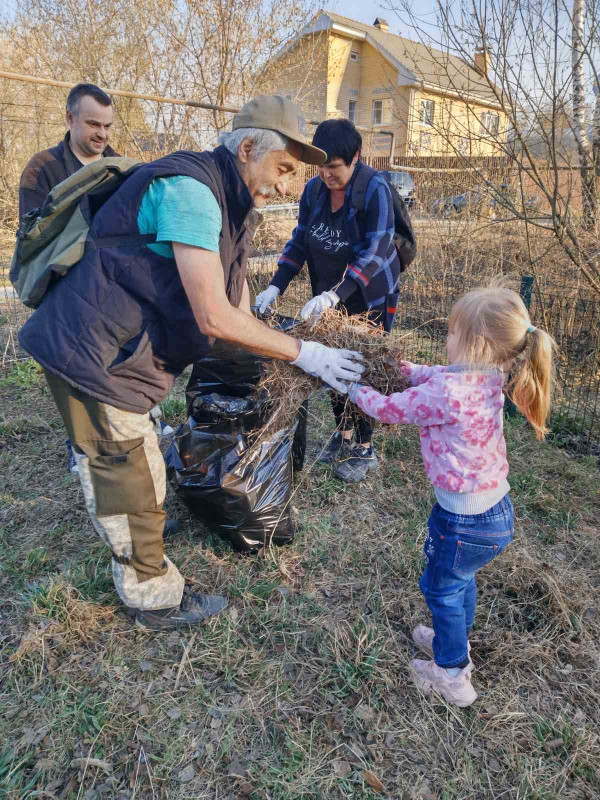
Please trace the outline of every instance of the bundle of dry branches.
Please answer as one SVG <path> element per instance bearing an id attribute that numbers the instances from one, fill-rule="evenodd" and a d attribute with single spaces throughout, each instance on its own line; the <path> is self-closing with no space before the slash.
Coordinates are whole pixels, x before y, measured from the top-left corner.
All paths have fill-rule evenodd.
<path id="1" fill-rule="evenodd" d="M 359 352 L 365 357 L 365 369 L 359 381 L 371 386 L 379 392 L 385 394 L 402 391 L 410 385 L 399 369 L 400 352 L 395 337 L 384 334 L 381 328 L 370 323 L 367 314 L 349 316 L 340 310 L 327 310 L 315 321 L 300 322 L 293 330 L 293 335 L 297 338 L 319 342 L 329 347 L 346 349 Z M 324 387 L 320 379 L 311 376 L 286 361 L 272 360 L 263 365 L 261 379 L 258 388 L 266 390 L 272 405 L 272 413 L 268 427 L 260 431 L 261 438 L 276 430 L 280 430 L 293 424 L 301 404 L 315 391 Z M 352 411 L 363 414 L 357 406 L 352 405 Z"/>

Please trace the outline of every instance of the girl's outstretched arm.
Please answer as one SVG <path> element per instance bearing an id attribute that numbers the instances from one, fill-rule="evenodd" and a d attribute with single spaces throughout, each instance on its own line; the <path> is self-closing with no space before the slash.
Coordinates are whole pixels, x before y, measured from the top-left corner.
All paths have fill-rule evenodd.
<path id="1" fill-rule="evenodd" d="M 403 360 L 399 362 L 400 364 L 400 371 L 403 376 L 409 379 L 413 386 L 417 386 L 427 381 L 435 375 L 446 371 L 448 367 L 437 365 L 431 366 L 411 363 L 411 362 Z"/>
<path id="2" fill-rule="evenodd" d="M 449 398 L 446 386 L 446 375 L 440 373 L 421 386 L 410 388 L 402 392 L 384 396 L 371 387 L 358 384 L 349 384 L 348 391 L 349 399 L 358 405 L 361 410 L 378 421 L 389 424 L 407 423 L 423 426 L 450 424 L 457 421 L 457 414 L 460 409 L 460 401 Z"/>

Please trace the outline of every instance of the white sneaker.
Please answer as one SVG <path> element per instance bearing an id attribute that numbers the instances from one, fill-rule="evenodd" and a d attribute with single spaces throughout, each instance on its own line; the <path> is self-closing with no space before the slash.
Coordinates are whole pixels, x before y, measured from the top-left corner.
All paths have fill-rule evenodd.
<path id="1" fill-rule="evenodd" d="M 438 693 L 448 702 L 459 707 L 468 707 L 477 699 L 477 695 L 471 683 L 471 670 L 467 667 L 463 668 L 456 677 L 450 676 L 445 669 L 436 665 L 434 661 L 429 661 L 414 659 L 410 665 L 412 669 L 412 676 L 417 688 L 427 694 Z"/>
<path id="2" fill-rule="evenodd" d="M 434 658 L 433 647 L 433 639 L 435 635 L 434 630 L 428 626 L 418 625 L 412 630 L 412 638 L 415 645 L 424 653 L 432 659 Z M 473 671 L 473 662 L 470 660 L 469 665 L 465 668 Z M 471 647 L 470 642 L 468 642 L 468 652 L 470 657 Z"/>

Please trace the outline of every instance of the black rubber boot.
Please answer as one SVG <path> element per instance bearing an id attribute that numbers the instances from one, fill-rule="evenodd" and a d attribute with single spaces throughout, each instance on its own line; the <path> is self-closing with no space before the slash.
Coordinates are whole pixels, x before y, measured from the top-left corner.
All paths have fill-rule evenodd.
<path id="1" fill-rule="evenodd" d="M 179 607 L 147 611 L 136 609 L 128 609 L 128 613 L 134 612 L 136 626 L 140 628 L 158 631 L 191 627 L 199 624 L 208 618 L 224 610 L 228 605 L 228 600 L 221 596 L 204 595 L 191 591 L 186 585 L 183 592 L 183 596 Z"/>

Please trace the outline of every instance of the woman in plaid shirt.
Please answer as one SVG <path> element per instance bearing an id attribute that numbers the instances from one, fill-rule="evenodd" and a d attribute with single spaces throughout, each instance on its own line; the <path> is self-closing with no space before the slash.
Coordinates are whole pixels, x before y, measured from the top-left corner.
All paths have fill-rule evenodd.
<path id="1" fill-rule="evenodd" d="M 301 318 L 317 317 L 322 311 L 339 305 L 352 315 L 368 311 L 372 323 L 390 332 L 397 309 L 399 279 L 401 265 L 394 241 L 395 222 L 392 194 L 385 178 L 359 160 L 363 140 L 351 121 L 341 119 L 322 122 L 316 130 L 312 143 L 326 152 L 329 159 L 319 170 L 319 175 L 307 183 L 300 200 L 298 223 L 278 262 L 278 268 L 268 288 L 256 297 L 261 314 L 282 293 L 307 262 L 313 297 L 301 310 Z M 335 462 L 335 474 L 346 482 L 363 480 L 368 471 L 377 467 L 377 458 L 371 445 L 372 427 L 363 417 L 345 415 L 345 399 L 334 393 L 332 400 L 336 431 L 323 450 L 320 460 L 325 463 Z M 363 210 L 357 211 L 353 203 L 353 189 L 357 180 L 365 186 Z"/>

